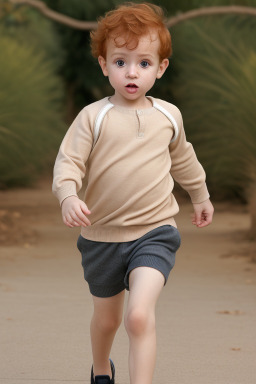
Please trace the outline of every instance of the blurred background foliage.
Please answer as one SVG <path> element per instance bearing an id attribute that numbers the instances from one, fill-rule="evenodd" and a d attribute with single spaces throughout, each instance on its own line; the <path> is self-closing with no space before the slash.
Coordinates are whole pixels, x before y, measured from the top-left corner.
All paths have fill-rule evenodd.
<path id="1" fill-rule="evenodd" d="M 19 8 L 14 11 L 12 6 L 5 2 L 0 7 L 0 130 L 0 189 L 16 186 L 24 186 L 31 185 L 45 171 L 51 167 L 58 146 L 66 128 L 63 116 L 64 88 L 63 81 L 58 73 L 63 57 L 60 47 L 58 35 L 50 22 L 43 18 L 36 12 L 24 7 Z"/>
<path id="2" fill-rule="evenodd" d="M 183 117 L 187 127 L 186 132 L 196 148 L 197 153 L 203 163 L 206 170 L 210 172 L 209 187 L 214 190 L 218 189 L 219 197 L 226 198 L 231 194 L 247 197 L 249 183 L 256 182 L 256 129 L 255 125 L 256 117 L 256 45 L 255 40 L 256 18 L 240 17 L 240 18 L 229 16 L 222 20 L 199 20 L 195 23 L 188 22 L 186 25 L 177 27 L 175 43 L 175 63 L 177 74 L 176 78 L 172 81 L 174 94 L 183 112 Z M 185 50 L 186 56 L 182 55 Z"/>
<path id="3" fill-rule="evenodd" d="M 256 17 L 235 15 L 227 16 L 214 15 L 196 19 L 179 24 L 171 29 L 174 53 L 167 72 L 150 93 L 154 96 L 165 99 L 177 105 L 182 111 L 188 138 L 193 142 L 199 157 L 207 172 L 207 180 L 211 194 L 214 199 L 227 199 L 238 198 L 246 203 L 255 192 L 256 177 L 255 172 L 256 154 L 255 147 L 256 131 L 255 127 L 256 95 L 256 45 L 255 41 Z M 1 52 L 0 67 L 0 188 L 16 185 L 24 185 L 34 179 L 38 172 L 52 165 L 58 147 L 68 125 L 83 106 L 113 92 L 90 52 L 89 32 L 77 30 L 47 20 L 36 11 L 25 6 L 14 6 L 4 0 L 0 4 L 0 48 Z M 92 1 L 68 0 L 44 0 L 51 9 L 79 20 L 95 20 L 124 0 L 96 0 Z M 239 5 L 256 7 L 256 0 L 210 0 L 159 0 L 150 2 L 163 6 L 168 17 L 196 8 L 220 5 Z"/>

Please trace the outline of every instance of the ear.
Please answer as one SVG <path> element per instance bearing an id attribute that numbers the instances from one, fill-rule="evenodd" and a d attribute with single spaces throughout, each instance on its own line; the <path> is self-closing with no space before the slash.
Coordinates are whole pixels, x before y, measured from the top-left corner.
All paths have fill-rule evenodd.
<path id="1" fill-rule="evenodd" d="M 167 59 L 163 59 L 161 63 L 160 62 L 159 67 L 156 78 L 159 79 L 162 77 L 165 71 L 169 65 L 169 60 Z"/>
<path id="2" fill-rule="evenodd" d="M 98 59 L 98 61 L 104 75 L 104 76 L 108 76 L 108 73 L 106 63 L 106 59 L 103 58 L 105 57 L 99 56 Z"/>

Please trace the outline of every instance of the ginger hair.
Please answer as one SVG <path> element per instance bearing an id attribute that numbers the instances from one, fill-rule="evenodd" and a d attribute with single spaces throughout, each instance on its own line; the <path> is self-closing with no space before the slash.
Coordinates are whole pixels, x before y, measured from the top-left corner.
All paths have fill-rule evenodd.
<path id="1" fill-rule="evenodd" d="M 160 42 L 159 55 L 160 61 L 171 56 L 172 52 L 171 36 L 165 24 L 165 19 L 163 10 L 158 6 L 148 3 L 137 4 L 137 3 L 130 2 L 120 5 L 115 9 L 106 13 L 106 15 L 98 20 L 98 28 L 90 33 L 92 55 L 97 58 L 97 57 L 101 56 L 106 59 L 106 43 L 108 39 L 113 39 L 117 47 L 125 47 L 132 50 L 138 46 L 140 37 L 146 35 L 156 32 Z"/>

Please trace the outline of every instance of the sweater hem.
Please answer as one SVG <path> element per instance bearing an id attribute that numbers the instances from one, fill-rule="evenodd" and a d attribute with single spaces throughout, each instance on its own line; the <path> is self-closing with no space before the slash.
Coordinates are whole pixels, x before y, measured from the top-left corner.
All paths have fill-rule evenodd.
<path id="1" fill-rule="evenodd" d="M 135 240 L 143 236 L 148 232 L 154 229 L 163 225 L 169 225 L 173 226 L 177 228 L 176 222 L 173 217 L 168 219 L 157 223 L 146 225 L 122 226 L 93 225 L 86 227 L 81 228 L 81 236 L 88 240 L 94 241 L 105 242 L 126 242 Z"/>

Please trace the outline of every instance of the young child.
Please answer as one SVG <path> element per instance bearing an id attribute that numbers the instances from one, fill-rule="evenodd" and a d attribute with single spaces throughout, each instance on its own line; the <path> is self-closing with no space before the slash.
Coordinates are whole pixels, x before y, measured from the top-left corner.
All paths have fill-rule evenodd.
<path id="1" fill-rule="evenodd" d="M 189 193 L 194 207 L 193 224 L 202 229 L 212 222 L 213 209 L 206 186 L 204 170 L 198 161 L 191 144 L 186 141 L 180 112 L 173 104 L 146 95 L 157 79 L 161 78 L 168 66 L 171 53 L 171 36 L 164 23 L 163 12 L 158 6 L 145 3 L 141 4 L 127 3 L 108 13 L 99 21 L 97 30 L 91 33 L 93 55 L 97 57 L 104 75 L 108 77 L 114 91 L 113 95 L 86 106 L 78 115 L 69 129 L 62 143 L 55 163 L 53 189 L 61 205 L 63 221 L 69 228 L 81 226 L 81 234 L 78 240 L 78 247 L 81 252 L 84 275 L 93 297 L 94 311 L 91 323 L 91 338 L 93 361 L 91 384 L 113 384 L 115 371 L 113 362 L 109 359 L 112 343 L 122 318 L 125 288 L 130 291 L 125 316 L 125 325 L 129 339 L 129 371 L 131 384 L 152 384 L 156 355 L 155 305 L 175 261 L 175 254 L 180 245 L 180 236 L 173 217 L 178 213 L 178 205 L 172 193 L 174 179 Z M 84 202 L 77 195 L 86 174 L 87 185 Z"/>

